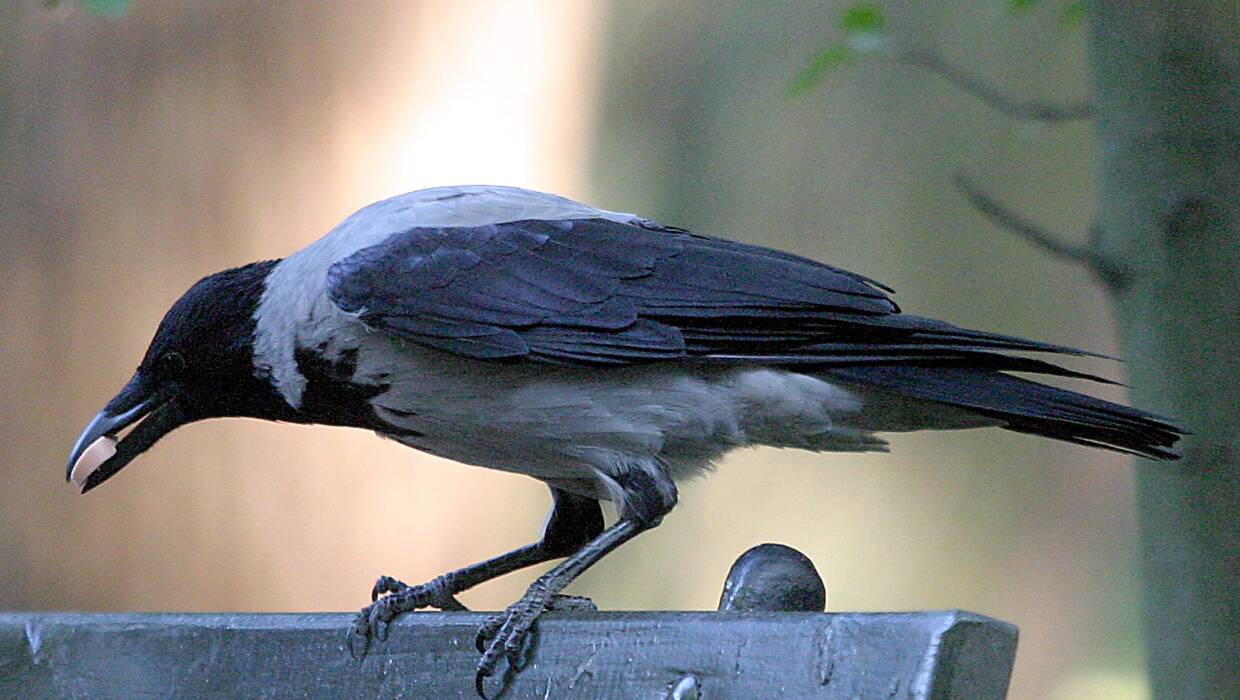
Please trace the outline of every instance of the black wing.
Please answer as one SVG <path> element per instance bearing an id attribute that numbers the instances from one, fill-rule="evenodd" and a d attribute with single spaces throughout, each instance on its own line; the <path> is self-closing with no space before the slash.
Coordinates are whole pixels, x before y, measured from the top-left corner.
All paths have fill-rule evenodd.
<path id="1" fill-rule="evenodd" d="M 1006 351 L 1092 354 L 1069 348 L 955 327 L 943 322 L 901 314 L 877 282 L 817 262 L 768 249 L 704 237 L 642 221 L 627 224 L 599 218 L 569 220 L 528 220 L 476 227 L 418 228 L 394 235 L 378 245 L 358 251 L 329 268 L 329 294 L 334 303 L 369 326 L 422 345 L 471 358 L 594 366 L 670 360 L 811 367 L 845 382 L 871 386 L 895 394 L 955 406 L 990 418 L 1010 429 L 1162 459 L 1176 458 L 1170 448 L 1184 431 L 1161 417 L 1070 391 L 1009 376 L 1003 372 L 1021 371 L 1104 380 Z"/>
<path id="2" fill-rule="evenodd" d="M 816 365 L 969 360 L 972 366 L 1074 374 L 1037 360 L 1000 355 L 993 350 L 1080 352 L 1072 349 L 959 328 L 944 323 L 900 314 L 883 286 L 862 276 L 782 252 L 688 233 L 648 222 L 623 223 L 601 218 L 566 220 L 527 220 L 473 227 L 425 227 L 396 234 L 331 266 L 328 295 L 341 310 L 357 314 L 366 325 L 419 344 L 475 359 L 525 359 L 563 364 L 600 365 L 679 359 L 720 362 Z"/>

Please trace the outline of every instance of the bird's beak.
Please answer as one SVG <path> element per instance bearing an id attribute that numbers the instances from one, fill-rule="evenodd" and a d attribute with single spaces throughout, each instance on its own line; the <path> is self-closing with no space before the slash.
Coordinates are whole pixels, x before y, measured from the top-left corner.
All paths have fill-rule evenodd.
<path id="1" fill-rule="evenodd" d="M 67 464 L 66 478 L 84 494 L 114 475 L 134 458 L 146 450 L 167 433 L 188 421 L 169 390 L 149 387 L 137 374 L 121 391 L 86 427 L 75 444 Z M 118 433 L 137 423 L 135 427 L 118 442 Z"/>

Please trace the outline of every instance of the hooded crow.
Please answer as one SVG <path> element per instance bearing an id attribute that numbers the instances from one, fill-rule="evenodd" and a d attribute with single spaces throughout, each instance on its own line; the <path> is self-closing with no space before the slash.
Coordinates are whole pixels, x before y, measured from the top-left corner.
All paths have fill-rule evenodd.
<path id="1" fill-rule="evenodd" d="M 879 282 L 795 255 L 710 237 L 539 192 L 507 187 L 469 186 L 420 190 L 375 203 L 352 215 L 321 239 L 284 259 L 260 262 L 207 276 L 168 310 L 134 376 L 86 427 L 68 460 L 67 478 L 84 493 L 100 485 L 169 431 L 199 419 L 230 416 L 357 427 L 460 462 L 533 476 L 550 486 L 554 506 L 541 541 L 413 587 L 381 576 L 352 633 L 360 640 L 382 639 L 393 616 L 426 606 L 460 609 L 454 594 L 516 569 L 557 558 L 565 560 L 536 580 L 520 600 L 485 624 L 479 634 L 478 690 L 505 657 L 514 666 L 531 625 L 569 582 L 617 546 L 659 523 L 677 502 L 677 481 L 700 473 L 733 448 L 756 445 L 853 452 L 886 450 L 878 432 L 991 426 L 1168 460 L 1182 429 L 1155 415 L 1011 375 L 1015 372 L 1102 380 L 1057 366 L 1030 354 L 1087 355 L 1081 350 L 963 328 L 902 313 Z M 618 521 L 604 528 L 601 500 L 616 504 Z"/>

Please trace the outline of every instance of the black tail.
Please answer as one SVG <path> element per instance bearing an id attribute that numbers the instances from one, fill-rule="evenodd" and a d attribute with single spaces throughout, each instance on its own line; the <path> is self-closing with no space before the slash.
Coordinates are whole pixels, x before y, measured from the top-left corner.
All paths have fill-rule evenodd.
<path id="1" fill-rule="evenodd" d="M 872 386 L 901 395 L 963 408 L 998 421 L 1007 429 L 1158 459 L 1179 459 L 1170 449 L 1186 431 L 1159 416 L 1078 393 L 1011 376 L 989 367 L 943 366 L 908 364 L 863 364 L 830 368 L 831 375 L 850 382 Z"/>

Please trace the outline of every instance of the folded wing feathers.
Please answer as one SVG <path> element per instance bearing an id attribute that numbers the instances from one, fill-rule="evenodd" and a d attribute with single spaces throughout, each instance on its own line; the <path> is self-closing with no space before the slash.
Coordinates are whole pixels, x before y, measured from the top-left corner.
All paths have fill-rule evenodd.
<path id="1" fill-rule="evenodd" d="M 933 320 L 901 315 L 876 281 L 787 253 L 692 234 L 647 222 L 631 225 L 600 218 L 556 221 L 529 220 L 472 227 L 419 228 L 394 235 L 333 265 L 328 273 L 331 298 L 343 310 L 360 314 L 364 322 L 417 342 L 479 358 L 520 357 L 589 364 L 591 359 L 639 361 L 689 357 L 704 361 L 749 361 L 794 364 L 856 363 L 859 358 L 911 358 L 949 362 L 981 357 L 988 349 L 1086 354 L 1073 349 L 958 328 Z M 1077 376 L 1047 363 L 1012 358 L 1008 368 Z M 985 362 L 999 365 L 1003 356 L 990 354 Z"/>
<path id="2" fill-rule="evenodd" d="M 705 363 L 755 363 L 800 367 L 910 397 L 952 405 L 994 418 L 1010 429 L 1154 457 L 1174 457 L 1168 449 L 1183 431 L 1158 417 L 1081 394 L 1003 374 L 1021 372 L 1109 381 L 1028 357 L 1007 355 L 997 351 L 1095 355 L 1072 348 L 956 327 L 940 321 L 901 314 L 885 293 L 891 290 L 870 279 L 787 253 L 700 236 L 640 219 L 631 224 L 601 219 L 527 220 L 473 227 L 415 228 L 334 263 L 327 276 L 332 302 L 372 327 L 433 348 L 472 358 L 602 366 L 664 360 L 689 360 Z"/>

